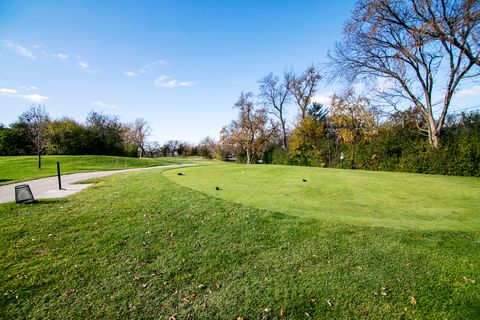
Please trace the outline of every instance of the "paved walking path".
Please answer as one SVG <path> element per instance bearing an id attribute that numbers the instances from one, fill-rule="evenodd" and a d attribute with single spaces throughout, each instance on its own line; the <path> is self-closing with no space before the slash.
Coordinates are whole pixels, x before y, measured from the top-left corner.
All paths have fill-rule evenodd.
<path id="1" fill-rule="evenodd" d="M 75 184 L 77 182 L 94 178 L 101 177 L 117 173 L 124 172 L 159 169 L 172 168 L 190 166 L 197 166 L 194 164 L 184 164 L 182 165 L 171 165 L 140 168 L 136 168 L 120 170 L 77 173 L 64 175 L 61 176 L 62 190 L 58 190 L 58 180 L 57 176 L 32 180 L 6 185 L 0 187 L 0 203 L 3 203 L 15 201 L 15 186 L 25 184 L 29 184 L 35 199 L 50 198 L 57 198 L 66 197 L 81 191 L 94 184 L 91 183 L 83 184 Z"/>

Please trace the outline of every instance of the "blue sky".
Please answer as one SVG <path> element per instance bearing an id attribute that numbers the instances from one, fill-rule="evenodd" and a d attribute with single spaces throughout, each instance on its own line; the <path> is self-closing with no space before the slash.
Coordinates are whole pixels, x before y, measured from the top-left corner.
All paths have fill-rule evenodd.
<path id="1" fill-rule="evenodd" d="M 242 90 L 257 91 L 257 80 L 269 72 L 280 74 L 289 67 L 299 71 L 311 63 L 325 63 L 328 50 L 332 49 L 335 41 L 340 40 L 343 23 L 350 15 L 354 5 L 354 0 L 330 1 L 311 0 L 295 1 L 111 1 L 17 1 L 1 0 L 0 5 L 0 123 L 9 124 L 32 103 L 44 104 L 52 117 L 68 116 L 82 122 L 91 109 L 117 115 L 126 123 L 142 116 L 151 123 L 153 131 L 150 140 L 163 142 L 169 138 L 197 142 L 205 136 L 218 137 L 221 128 L 236 116 L 233 105 Z M 326 97 L 334 89 L 323 82 L 319 87 L 318 100 Z M 474 86 L 469 96 L 474 97 L 480 90 Z M 465 107 L 473 101 L 463 101 Z"/>

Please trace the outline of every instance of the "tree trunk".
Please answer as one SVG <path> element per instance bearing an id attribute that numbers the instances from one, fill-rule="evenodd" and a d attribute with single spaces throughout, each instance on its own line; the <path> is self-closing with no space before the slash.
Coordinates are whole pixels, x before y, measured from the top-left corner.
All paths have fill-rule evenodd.
<path id="1" fill-rule="evenodd" d="M 350 169 L 353 169 L 354 168 L 355 158 L 355 143 L 353 143 L 352 146 L 351 154 L 351 158 Z"/>
<path id="2" fill-rule="evenodd" d="M 281 119 L 282 131 L 283 136 L 282 137 L 282 147 L 285 151 L 287 148 L 287 137 L 285 124 L 285 120 L 283 119 Z"/>
<path id="3" fill-rule="evenodd" d="M 246 164 L 251 164 L 251 152 L 249 148 L 248 147 L 246 151 L 247 155 Z"/>
<path id="4" fill-rule="evenodd" d="M 429 130 L 429 141 L 432 147 L 436 149 L 439 149 L 441 146 L 440 135 L 438 131 L 436 130 L 435 129 L 433 133 L 432 134 Z"/>
<path id="5" fill-rule="evenodd" d="M 39 151 L 38 156 L 38 169 L 41 169 L 41 154 Z"/>
<path id="6" fill-rule="evenodd" d="M 438 149 L 441 147 L 440 139 L 441 133 L 441 129 L 438 129 L 432 116 L 429 115 L 427 120 L 428 132 L 429 143 L 433 148 Z"/>

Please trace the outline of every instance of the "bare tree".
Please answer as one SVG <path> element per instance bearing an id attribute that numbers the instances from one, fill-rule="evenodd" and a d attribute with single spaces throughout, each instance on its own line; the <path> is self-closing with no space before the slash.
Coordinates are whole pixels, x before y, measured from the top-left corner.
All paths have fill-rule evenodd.
<path id="1" fill-rule="evenodd" d="M 160 153 L 161 145 L 156 141 L 152 141 L 154 142 L 150 142 L 145 145 L 145 148 L 150 157 L 152 158 L 156 157 Z"/>
<path id="2" fill-rule="evenodd" d="M 431 30 L 439 30 L 440 25 L 448 27 L 451 22 L 441 20 L 449 16 L 455 7 L 464 7 L 469 13 L 473 5 L 478 6 L 477 1 L 461 0 L 359 0 L 355 14 L 345 25 L 343 42 L 337 43 L 334 53 L 329 56 L 333 61 L 334 75 L 350 83 L 357 81 L 375 81 L 379 79 L 387 79 L 396 83 L 381 93 L 385 99 L 396 106 L 405 101 L 420 110 L 425 120 L 426 128 L 419 128 L 428 134 L 430 144 L 435 148 L 439 148 L 441 134 L 451 101 L 462 80 L 478 76 L 478 69 L 471 69 L 478 61 L 478 54 L 469 57 L 463 47 L 453 45 L 454 40 L 445 35 L 436 34 Z M 462 29 L 463 45 L 471 49 L 478 47 L 478 42 L 469 43 L 479 38 L 473 33 L 478 32 L 477 22 L 473 27 L 463 19 L 457 18 L 451 32 Z"/>
<path id="3" fill-rule="evenodd" d="M 180 141 L 176 140 L 168 140 L 168 141 L 164 143 L 163 147 L 164 153 L 165 156 L 169 156 L 167 155 L 174 157 L 177 152 L 178 147 L 180 143 Z"/>
<path id="4" fill-rule="evenodd" d="M 322 78 L 318 69 L 313 65 L 308 66 L 304 72 L 299 75 L 292 75 L 290 90 L 300 110 L 300 114 L 301 120 L 305 118 L 308 106 L 311 102 L 312 98 L 316 92 L 319 82 Z"/>
<path id="5" fill-rule="evenodd" d="M 431 39 L 441 41 L 443 46 L 447 46 L 451 45 L 465 54 L 466 58 L 478 66 L 480 66 L 480 8 L 478 0 L 461 0 L 451 1 L 447 0 L 427 1 L 409 0 L 411 9 L 414 13 L 410 15 L 410 19 L 416 23 L 407 23 L 397 18 L 392 21 L 392 23 L 399 24 L 410 29 L 413 33 L 421 33 L 427 36 Z M 451 50 L 454 48 L 445 48 Z"/>
<path id="6" fill-rule="evenodd" d="M 134 123 L 129 125 L 128 134 L 132 142 L 136 144 L 140 150 L 140 157 L 143 157 L 145 153 L 145 147 L 147 139 L 151 132 L 150 124 L 145 119 L 141 118 L 137 118 Z"/>
<path id="7" fill-rule="evenodd" d="M 248 165 L 255 159 L 262 155 L 271 139 L 278 136 L 277 127 L 267 116 L 267 111 L 263 108 L 255 109 L 252 101 L 253 93 L 249 92 L 246 93 L 242 92 L 234 107 L 239 110 L 239 114 L 238 119 L 233 121 L 227 126 L 222 129 L 221 134 L 221 143 L 233 146 L 237 149 L 246 152 L 247 160 Z"/>
<path id="8" fill-rule="evenodd" d="M 200 156 L 208 158 L 214 158 L 217 150 L 217 143 L 214 138 L 209 137 L 205 137 L 199 142 L 197 146 L 198 150 Z"/>
<path id="9" fill-rule="evenodd" d="M 293 77 L 291 73 L 285 72 L 282 80 L 270 73 L 259 80 L 260 88 L 260 92 L 259 97 L 262 99 L 262 103 L 277 117 L 280 122 L 282 133 L 282 148 L 287 150 L 287 134 L 285 112 L 285 105 L 288 103 Z"/>
<path id="10" fill-rule="evenodd" d="M 45 106 L 38 105 L 36 106 L 31 106 L 27 111 L 23 113 L 20 117 L 21 122 L 25 122 L 28 126 L 28 128 L 33 140 L 34 149 L 38 156 L 38 169 L 41 169 L 41 156 L 47 147 L 48 139 L 47 137 L 48 125 L 50 121 L 49 116 L 46 110 Z"/>

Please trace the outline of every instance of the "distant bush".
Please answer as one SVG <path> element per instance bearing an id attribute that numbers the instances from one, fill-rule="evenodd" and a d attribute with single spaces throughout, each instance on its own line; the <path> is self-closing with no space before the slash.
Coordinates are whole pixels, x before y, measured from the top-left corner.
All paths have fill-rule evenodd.
<path id="1" fill-rule="evenodd" d="M 290 160 L 287 151 L 280 147 L 276 146 L 271 148 L 264 154 L 264 156 L 263 160 L 266 163 L 281 165 L 286 165 L 290 164 Z"/>

